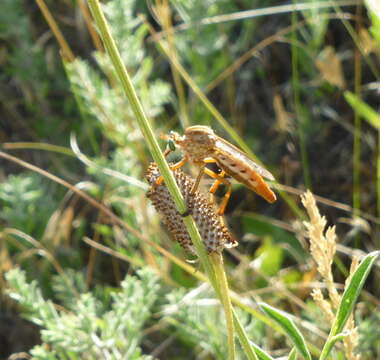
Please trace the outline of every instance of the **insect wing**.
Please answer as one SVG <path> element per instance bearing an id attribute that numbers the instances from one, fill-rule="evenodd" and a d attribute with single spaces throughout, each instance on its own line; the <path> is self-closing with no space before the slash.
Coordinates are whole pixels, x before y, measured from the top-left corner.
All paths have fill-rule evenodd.
<path id="1" fill-rule="evenodd" d="M 225 140 L 219 137 L 218 138 L 215 144 L 215 151 L 216 151 L 226 156 L 239 161 L 246 164 L 250 167 L 256 172 L 263 177 L 270 180 L 274 180 L 273 175 L 267 170 L 260 166 L 252 160 L 243 152 L 238 148 Z"/>

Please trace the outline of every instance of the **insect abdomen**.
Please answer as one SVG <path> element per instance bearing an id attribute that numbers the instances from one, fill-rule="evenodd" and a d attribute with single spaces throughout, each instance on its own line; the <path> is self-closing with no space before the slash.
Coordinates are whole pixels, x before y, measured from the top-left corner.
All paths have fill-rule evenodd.
<path id="1" fill-rule="evenodd" d="M 219 165 L 226 173 L 252 190 L 269 202 L 272 203 L 276 201 L 276 197 L 275 193 L 271 190 L 261 175 L 260 175 L 253 169 L 245 163 L 241 163 L 238 159 L 234 160 L 230 158 L 223 155 L 219 155 L 216 159 Z"/>

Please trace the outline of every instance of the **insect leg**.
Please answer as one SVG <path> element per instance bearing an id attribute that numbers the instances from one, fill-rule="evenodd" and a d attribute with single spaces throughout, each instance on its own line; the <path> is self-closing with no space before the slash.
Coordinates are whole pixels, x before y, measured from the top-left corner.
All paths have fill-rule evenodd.
<path id="1" fill-rule="evenodd" d="M 232 192 L 232 187 L 230 182 L 228 182 L 228 189 L 223 199 L 219 209 L 218 212 L 219 215 L 223 215 L 224 213 Z"/>
<path id="2" fill-rule="evenodd" d="M 220 174 L 216 174 L 216 173 L 209 169 L 205 168 L 204 171 L 205 173 L 216 180 L 213 184 L 209 191 L 210 193 L 210 203 L 214 203 L 214 194 L 219 186 L 219 185 L 223 183 L 224 184 L 229 188 L 223 198 L 222 202 L 219 208 L 218 213 L 219 215 L 223 215 L 226 207 L 230 198 L 232 190 L 231 183 L 226 179 L 224 177 L 226 174 L 224 170 L 222 170 Z"/>
<path id="3" fill-rule="evenodd" d="M 203 159 L 203 163 L 201 166 L 200 170 L 193 186 L 191 190 L 191 193 L 195 193 L 195 192 L 199 186 L 199 184 L 203 175 L 205 172 L 205 167 L 207 163 L 216 163 L 216 160 L 210 157 L 206 157 L 208 158 Z"/>
<path id="4" fill-rule="evenodd" d="M 204 173 L 206 173 L 210 176 L 214 178 L 216 178 L 214 175 L 218 175 L 216 173 L 209 169 L 205 170 L 205 165 L 208 163 L 216 163 L 215 159 L 211 157 L 207 157 L 203 159 L 204 163 L 193 187 L 194 190 L 198 187 L 201 177 Z M 220 184 L 219 180 L 216 180 L 213 184 L 209 191 L 210 193 L 210 199 L 209 201 L 213 206 L 214 202 L 214 194 Z M 212 173 L 213 175 L 209 175 Z"/>
<path id="5" fill-rule="evenodd" d="M 183 157 L 180 161 L 174 164 L 169 166 L 171 170 L 175 170 L 182 167 L 187 161 L 187 158 L 185 157 Z M 160 185 L 163 181 L 164 179 L 162 175 L 156 180 L 155 184 Z"/>
<path id="6" fill-rule="evenodd" d="M 179 169 L 180 168 L 188 161 L 187 157 L 183 157 L 180 161 L 172 165 L 170 165 L 170 169 L 173 170 Z"/>
<path id="7" fill-rule="evenodd" d="M 168 146 L 163 153 L 164 157 L 168 157 L 166 156 L 172 151 Z"/>
<path id="8" fill-rule="evenodd" d="M 205 168 L 206 164 L 203 164 L 201 167 L 196 179 L 193 186 L 191 190 L 191 194 L 194 194 L 196 191 L 199 185 L 201 179 L 204 173 Z"/>

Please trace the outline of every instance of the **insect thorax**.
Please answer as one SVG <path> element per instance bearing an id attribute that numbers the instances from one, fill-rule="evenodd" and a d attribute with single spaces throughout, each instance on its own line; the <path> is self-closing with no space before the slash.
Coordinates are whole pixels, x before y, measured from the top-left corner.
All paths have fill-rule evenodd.
<path id="1" fill-rule="evenodd" d="M 190 160 L 197 163 L 202 162 L 204 158 L 212 156 L 215 148 L 216 136 L 212 134 L 194 132 L 194 133 L 185 134 L 182 139 L 180 145 L 182 149 Z"/>

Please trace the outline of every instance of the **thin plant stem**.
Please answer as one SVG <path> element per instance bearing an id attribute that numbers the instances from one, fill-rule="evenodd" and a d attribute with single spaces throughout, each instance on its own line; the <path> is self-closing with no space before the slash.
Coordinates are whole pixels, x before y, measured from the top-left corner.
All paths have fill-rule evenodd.
<path id="1" fill-rule="evenodd" d="M 157 142 L 152 129 L 136 93 L 129 75 L 123 64 L 115 43 L 112 37 L 98 0 L 89 0 L 89 5 L 103 40 L 106 49 L 109 55 L 135 116 L 153 157 L 158 166 L 166 184 L 180 213 L 186 212 L 186 206 L 185 202 L 172 173 L 163 155 Z M 204 267 L 209 278 L 217 293 L 217 288 L 216 279 L 213 267 L 207 254 L 197 228 L 191 215 L 184 216 L 184 222 L 195 247 L 201 262 Z M 235 350 L 229 346 L 229 353 L 234 355 Z"/>
<path id="2" fill-rule="evenodd" d="M 119 79 L 141 130 L 154 160 L 158 166 L 170 193 L 172 196 L 177 208 L 180 213 L 185 213 L 187 209 L 182 195 L 176 183 L 173 175 L 162 153 L 148 119 L 137 96 L 130 77 L 122 61 L 118 50 L 112 37 L 104 15 L 102 11 L 98 0 L 89 0 L 88 3 L 103 40 L 107 52 L 110 57 Z M 184 217 L 184 222 L 197 250 L 202 263 L 205 267 L 207 273 L 212 274 L 213 272 L 211 264 L 208 260 L 206 251 L 204 247 L 197 228 L 191 215 Z"/>
<path id="3" fill-rule="evenodd" d="M 51 144 L 47 143 L 31 142 L 15 142 L 9 143 L 11 142 L 7 143 L 3 143 L 1 147 L 2 147 L 2 149 L 10 150 L 25 149 L 42 150 L 46 151 L 59 153 L 65 155 L 74 157 L 76 156 L 74 152 L 70 149 L 65 147 Z"/>
<path id="4" fill-rule="evenodd" d="M 344 17 L 341 18 L 341 19 L 344 26 L 354 42 L 356 47 L 361 54 L 368 67 L 372 73 L 374 77 L 378 80 L 380 79 L 380 73 L 376 66 L 371 57 L 367 55 L 364 48 L 363 47 L 362 42 L 359 38 L 358 33 L 353 27 L 349 21 Z M 340 4 L 336 2 L 330 1 L 334 8 L 337 14 L 342 13 L 342 11 L 339 6 Z M 356 5 L 364 5 L 362 4 L 364 3 L 360 2 Z"/>
<path id="5" fill-rule="evenodd" d="M 232 307 L 232 310 L 234 318 L 234 322 L 235 326 L 239 339 L 241 345 L 244 350 L 245 354 L 249 360 L 258 360 L 258 357 L 247 336 L 244 330 L 244 329 L 235 313 L 234 309 Z"/>
<path id="6" fill-rule="evenodd" d="M 353 206 L 354 210 L 353 215 L 355 216 L 359 216 L 361 207 L 360 192 L 361 185 L 360 182 L 361 152 L 361 130 L 362 124 L 361 117 L 358 111 L 354 107 L 354 133 L 353 156 Z M 359 98 L 361 98 L 361 55 L 359 50 L 355 49 L 354 63 L 354 67 L 355 71 L 354 78 L 355 95 Z M 355 244 L 356 248 L 360 244 Z M 357 27 L 360 25 L 357 23 Z"/>
<path id="7" fill-rule="evenodd" d="M 66 41 L 58 26 L 49 10 L 44 1 L 45 0 L 36 0 L 36 2 L 40 9 L 48 24 L 59 44 L 62 50 L 63 55 L 65 59 L 69 61 L 69 62 L 74 61 L 75 57 L 70 47 Z"/>
<path id="8" fill-rule="evenodd" d="M 377 215 L 380 219 L 380 131 L 378 131 L 378 135 L 377 154 L 377 176 L 376 180 L 377 186 Z"/>
<path id="9" fill-rule="evenodd" d="M 343 7 L 356 5 L 362 3 L 362 0 L 343 0 L 339 1 L 335 0 L 330 2 L 322 1 L 318 1 L 288 4 L 242 11 L 226 14 L 213 16 L 204 18 L 197 21 L 182 23 L 176 25 L 173 29 L 174 33 L 203 25 L 212 25 L 224 22 L 237 21 L 266 16 L 271 16 L 288 13 L 300 12 L 313 9 L 321 9 L 339 6 Z M 155 41 L 165 36 L 164 31 L 157 33 L 154 37 Z"/>
<path id="10" fill-rule="evenodd" d="M 380 130 L 378 130 L 378 142 L 377 146 L 376 163 L 376 183 L 377 201 L 377 217 L 380 218 Z M 378 248 L 380 247 L 380 239 L 377 237 L 376 243 Z M 380 228 L 379 224 L 378 223 L 377 228 L 378 232 Z"/>
<path id="11" fill-rule="evenodd" d="M 226 320 L 227 329 L 228 347 L 228 360 L 235 360 L 235 352 L 234 329 L 234 322 L 233 317 L 232 308 L 228 285 L 226 275 L 224 270 L 223 261 L 222 255 L 217 253 L 213 253 L 209 255 L 213 266 L 218 286 L 219 292 L 219 297 L 222 303 L 224 309 Z"/>
<path id="12" fill-rule="evenodd" d="M 297 124 L 298 135 L 301 157 L 305 186 L 311 190 L 311 179 L 308 160 L 304 130 L 304 121 L 302 116 L 300 94 L 300 86 L 298 64 L 299 60 L 298 51 L 298 47 L 296 44 L 297 36 L 297 32 L 295 29 L 292 33 L 292 43 L 291 47 L 292 55 L 292 85 L 294 104 L 297 121 L 298 125 Z M 293 11 L 292 16 L 292 26 L 296 29 L 297 21 L 297 13 Z"/>
<path id="13" fill-rule="evenodd" d="M 177 53 L 175 45 L 175 40 L 171 18 L 171 11 L 170 6 L 168 0 L 164 0 L 160 3 L 159 1 L 156 8 L 157 10 L 157 16 L 161 22 L 164 30 L 167 35 L 168 47 L 170 54 L 170 58 L 177 57 Z M 170 63 L 172 74 L 178 97 L 180 119 L 186 129 L 190 125 L 188 111 L 184 86 L 178 70 L 173 66 L 172 61 Z"/>
<path id="14" fill-rule="evenodd" d="M 93 22 L 85 0 L 78 0 L 78 4 L 90 35 L 96 49 L 101 52 L 105 52 L 100 38 L 93 24 Z"/>

